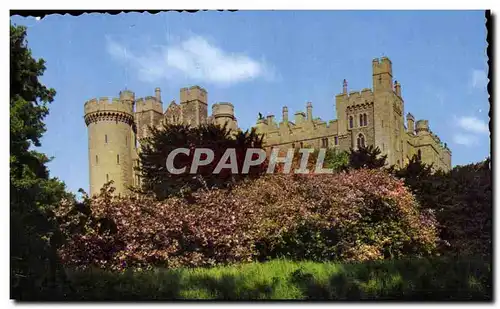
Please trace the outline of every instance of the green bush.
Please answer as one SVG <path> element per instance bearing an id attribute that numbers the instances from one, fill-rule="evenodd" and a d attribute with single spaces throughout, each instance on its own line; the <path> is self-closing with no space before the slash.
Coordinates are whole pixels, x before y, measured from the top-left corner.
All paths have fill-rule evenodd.
<path id="1" fill-rule="evenodd" d="M 111 272 L 93 269 L 82 271 L 69 271 L 69 276 L 77 290 L 75 300 L 101 301 L 105 300 L 118 301 L 201 299 L 242 300 L 345 300 L 349 301 L 366 300 L 468 301 L 492 301 L 492 277 L 490 263 L 479 259 L 457 259 L 433 258 L 431 259 L 412 259 L 343 264 L 307 262 L 295 262 L 284 260 L 275 260 L 265 263 L 250 263 L 223 267 L 203 268 L 156 269 L 144 271 Z"/>

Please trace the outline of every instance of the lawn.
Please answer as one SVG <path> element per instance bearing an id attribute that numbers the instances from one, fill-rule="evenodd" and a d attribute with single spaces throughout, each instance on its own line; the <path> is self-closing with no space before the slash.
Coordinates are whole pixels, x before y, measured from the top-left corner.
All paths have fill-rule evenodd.
<path id="1" fill-rule="evenodd" d="M 204 268 L 157 269 L 144 271 L 107 272 L 102 270 L 68 271 L 69 277 L 73 284 L 78 300 L 105 301 L 207 299 L 246 300 L 413 300 L 421 301 L 454 300 L 492 301 L 492 284 L 491 265 L 489 261 L 481 258 L 466 258 L 454 259 L 441 257 L 429 259 L 412 259 L 355 263 L 294 262 L 280 259 L 264 263 L 251 263 L 220 267 Z"/>

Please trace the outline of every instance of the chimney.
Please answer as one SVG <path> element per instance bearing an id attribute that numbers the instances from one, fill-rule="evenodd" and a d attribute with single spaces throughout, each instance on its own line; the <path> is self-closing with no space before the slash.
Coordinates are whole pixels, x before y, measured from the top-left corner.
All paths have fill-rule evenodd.
<path id="1" fill-rule="evenodd" d="M 311 122 L 313 120 L 312 117 L 312 104 L 313 103 L 309 102 L 307 104 L 307 120 Z"/>
<path id="2" fill-rule="evenodd" d="M 406 117 L 407 121 L 407 131 L 412 134 L 416 133 L 415 132 L 415 121 L 414 116 L 410 113 L 408 113 Z"/>
<path id="3" fill-rule="evenodd" d="M 288 109 L 285 105 L 282 110 L 282 117 L 283 123 L 288 123 Z"/>
<path id="4" fill-rule="evenodd" d="M 160 88 L 155 88 L 155 96 L 157 101 L 160 102 L 161 102 L 161 92 Z"/>
<path id="5" fill-rule="evenodd" d="M 400 98 L 401 96 L 401 85 L 397 82 L 399 81 L 395 81 L 395 87 L 394 85 L 395 90 L 394 88 L 396 95 L 398 95 Z"/>

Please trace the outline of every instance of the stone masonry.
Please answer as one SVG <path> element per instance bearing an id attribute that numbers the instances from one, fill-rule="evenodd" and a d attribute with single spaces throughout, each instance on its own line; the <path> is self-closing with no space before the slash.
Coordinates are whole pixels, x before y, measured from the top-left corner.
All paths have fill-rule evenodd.
<path id="1" fill-rule="evenodd" d="M 286 106 L 282 108 L 282 120 L 278 124 L 272 114 L 258 120 L 255 127 L 258 133 L 264 134 L 265 147 L 294 148 L 306 147 L 331 148 L 342 150 L 356 149 L 360 145 L 377 145 L 388 158 L 388 163 L 401 167 L 414 155 L 418 155 L 426 163 L 433 163 L 435 169 L 451 170 L 451 152 L 430 129 L 427 120 L 416 120 L 409 112 L 404 120 L 404 103 L 401 93 L 401 86 L 397 81 L 393 81 L 391 61 L 385 57 L 372 61 L 373 79 L 373 88 L 347 92 L 347 81 L 344 80 L 342 93 L 335 96 L 337 119 L 326 122 L 318 118 L 313 118 L 313 107 L 311 102 L 306 103 L 306 112 L 295 112 L 293 121 L 289 119 L 289 112 Z M 180 89 L 180 105 L 173 100 L 164 111 L 160 88 L 155 88 L 155 95 L 136 99 L 134 93 L 127 90 L 120 92 L 119 98 L 101 98 L 88 100 L 84 106 L 84 119 L 88 129 L 88 143 L 90 186 L 90 194 L 95 196 L 106 182 L 113 180 L 116 194 L 127 194 L 131 186 L 140 185 L 140 180 L 133 170 L 138 163 L 139 140 L 148 137 L 148 126 L 158 126 L 164 123 L 173 124 L 184 124 L 196 126 L 209 123 L 221 125 L 225 124 L 233 131 L 239 130 L 233 104 L 226 102 L 220 102 L 212 105 L 212 113 L 208 117 L 208 98 L 206 90 L 198 86 Z"/>

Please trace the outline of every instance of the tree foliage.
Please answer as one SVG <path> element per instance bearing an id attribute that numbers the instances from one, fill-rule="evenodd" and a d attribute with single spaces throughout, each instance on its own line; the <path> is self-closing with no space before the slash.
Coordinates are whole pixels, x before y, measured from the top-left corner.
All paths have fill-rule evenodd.
<path id="1" fill-rule="evenodd" d="M 46 164 L 49 160 L 45 155 L 32 149 L 33 146 L 40 146 L 40 139 L 46 129 L 43 120 L 48 113 L 48 104 L 53 101 L 55 90 L 48 88 L 39 82 L 39 78 L 46 69 L 44 59 L 34 60 L 26 41 L 26 27 L 10 25 L 10 83 L 11 87 L 10 106 L 10 186 L 11 282 L 11 298 L 19 300 L 34 300 L 47 299 L 63 293 L 64 275 L 56 253 L 58 242 L 58 228 L 50 217 L 54 207 L 63 196 L 71 198 L 65 191 L 64 184 L 55 178 L 50 178 Z"/>
<path id="2" fill-rule="evenodd" d="M 441 171 L 433 172 L 430 166 L 423 163 L 415 156 L 406 167 L 396 173 L 396 176 L 404 179 L 405 183 L 413 192 L 423 208 L 430 209 L 434 211 L 439 222 L 440 237 L 449 244 L 440 248 L 444 253 L 462 255 L 491 255 L 492 237 L 492 188 L 491 183 L 492 177 L 491 162 L 489 158 L 481 162 L 462 166 L 455 166 L 448 174 Z"/>
<path id="3" fill-rule="evenodd" d="M 141 192 L 146 193 L 153 193 L 159 200 L 172 195 L 184 194 L 203 188 L 225 187 L 247 177 L 258 177 L 263 170 L 264 164 L 251 167 L 248 174 L 241 173 L 247 148 L 262 148 L 262 136 L 258 135 L 254 129 L 244 132 L 232 132 L 226 126 L 206 125 L 195 127 L 184 125 L 173 125 L 165 124 L 159 128 L 151 127 L 151 137 L 144 141 L 141 146 L 139 170 L 142 179 Z M 199 166 L 195 174 L 190 173 L 195 150 L 203 148 L 209 149 L 214 152 L 214 160 L 208 165 Z M 232 173 L 231 169 L 226 168 L 221 170 L 217 175 L 214 171 L 227 149 L 235 149 L 235 156 L 237 164 L 237 173 Z M 175 157 L 174 167 L 179 168 L 185 167 L 185 171 L 181 174 L 174 174 L 169 171 L 166 165 L 168 155 L 174 150 L 180 148 L 189 148 L 189 155 L 179 154 Z M 202 155 L 201 159 L 207 159 L 206 155 Z M 256 159 L 256 155 L 251 158 Z"/>
<path id="4" fill-rule="evenodd" d="M 377 147 L 373 147 L 373 145 L 369 145 L 367 146 L 361 146 L 356 149 L 350 148 L 349 159 L 349 167 L 356 169 L 364 168 L 373 169 L 382 168 L 386 165 L 387 155 L 381 155 L 381 150 Z"/>

